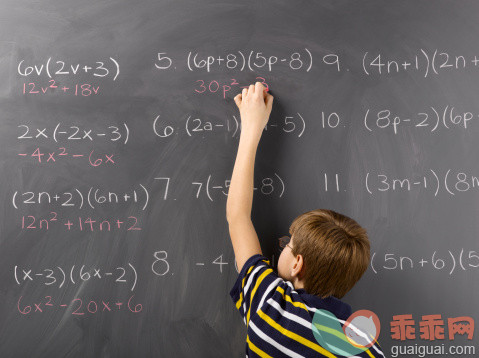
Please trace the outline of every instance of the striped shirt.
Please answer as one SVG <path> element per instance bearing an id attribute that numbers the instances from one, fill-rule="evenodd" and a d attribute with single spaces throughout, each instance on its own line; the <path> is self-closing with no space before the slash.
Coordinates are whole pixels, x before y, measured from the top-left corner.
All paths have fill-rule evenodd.
<path id="1" fill-rule="evenodd" d="M 342 356 L 333 354 L 321 346 L 315 338 L 312 329 L 312 320 L 316 309 L 326 310 L 334 314 L 340 321 L 341 327 L 352 313 L 351 308 L 348 304 L 333 296 L 323 299 L 318 296 L 309 294 L 303 289 L 295 289 L 291 282 L 283 280 L 273 271 L 267 258 L 259 254 L 255 254 L 246 261 L 232 289 L 230 294 L 247 327 L 246 348 L 246 357 L 328 357 L 333 358 Z M 377 343 L 365 351 L 353 357 L 385 357 Z"/>

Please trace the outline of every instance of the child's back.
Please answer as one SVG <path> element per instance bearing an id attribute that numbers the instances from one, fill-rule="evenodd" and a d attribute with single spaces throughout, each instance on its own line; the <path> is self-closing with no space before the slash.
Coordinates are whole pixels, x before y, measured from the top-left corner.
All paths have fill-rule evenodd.
<path id="1" fill-rule="evenodd" d="M 230 294 L 247 326 L 246 350 L 248 357 L 342 357 L 342 355 L 332 353 L 325 347 L 319 344 L 313 332 L 312 325 L 316 310 L 324 310 L 330 312 L 337 318 L 337 322 L 316 317 L 314 323 L 324 324 L 323 338 L 331 334 L 344 339 L 344 347 L 349 346 L 355 353 L 348 356 L 367 357 L 385 357 L 378 344 L 373 345 L 368 351 L 353 348 L 339 329 L 352 314 L 351 307 L 336 296 L 342 297 L 355 284 L 367 267 L 369 259 L 369 243 L 363 229 L 351 219 L 329 210 L 316 210 L 304 214 L 295 219 L 289 231 L 295 238 L 281 254 L 278 265 L 279 276 L 273 270 L 268 259 L 260 254 L 253 255 L 245 262 Z M 320 296 L 309 293 L 305 288 L 316 289 L 323 287 L 334 294 Z M 298 271 L 297 255 L 301 255 L 302 264 Z M 308 247 L 319 252 L 306 252 Z M 312 268 L 315 272 L 307 272 L 307 268 Z M 334 322 L 338 329 L 333 331 Z M 331 219 L 341 220 L 335 223 Z M 307 283 L 307 279 L 316 281 Z M 316 256 L 316 262 L 311 262 Z"/>

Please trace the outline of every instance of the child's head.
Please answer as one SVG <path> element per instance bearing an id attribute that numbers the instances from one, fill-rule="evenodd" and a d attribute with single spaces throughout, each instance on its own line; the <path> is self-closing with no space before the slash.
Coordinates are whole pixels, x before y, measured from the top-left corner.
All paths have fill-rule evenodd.
<path id="1" fill-rule="evenodd" d="M 301 282 L 307 292 L 323 298 L 330 296 L 341 298 L 350 290 L 361 277 L 369 265 L 370 253 L 370 245 L 366 230 L 351 218 L 333 211 L 324 209 L 319 209 L 306 212 L 294 219 L 289 230 L 291 237 L 290 248 L 284 249 L 279 259 L 278 266 L 278 273 L 284 279 L 291 281 L 297 280 Z"/>

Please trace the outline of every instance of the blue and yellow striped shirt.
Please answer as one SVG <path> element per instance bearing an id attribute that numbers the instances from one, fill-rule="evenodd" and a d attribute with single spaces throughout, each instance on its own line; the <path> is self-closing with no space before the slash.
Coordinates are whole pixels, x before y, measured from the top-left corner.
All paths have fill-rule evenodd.
<path id="1" fill-rule="evenodd" d="M 342 324 L 351 316 L 351 307 L 346 303 L 333 296 L 323 299 L 317 296 L 309 294 L 303 289 L 295 290 L 291 282 L 281 279 L 271 268 L 269 260 L 260 254 L 256 254 L 249 258 L 244 265 L 232 289 L 230 294 L 247 327 L 246 348 L 246 357 L 331 357 L 343 357 L 331 353 L 320 345 L 313 335 L 312 322 L 316 309 L 326 310 L 334 314 Z M 354 357 L 385 357 L 379 345 L 375 344 L 367 350 Z"/>

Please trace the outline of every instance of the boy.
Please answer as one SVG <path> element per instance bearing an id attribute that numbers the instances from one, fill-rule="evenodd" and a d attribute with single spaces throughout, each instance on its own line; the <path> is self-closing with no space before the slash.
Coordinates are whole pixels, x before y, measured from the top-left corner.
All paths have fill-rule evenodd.
<path id="1" fill-rule="evenodd" d="M 353 220 L 333 211 L 319 209 L 304 213 L 294 220 L 289 231 L 292 236 L 281 238 L 283 250 L 278 262 L 278 274 L 274 273 L 268 260 L 263 256 L 258 238 L 251 219 L 255 154 L 260 138 L 271 113 L 273 98 L 259 81 L 234 97 L 241 114 L 241 133 L 237 156 L 229 188 L 226 211 L 227 219 L 239 275 L 230 294 L 247 327 L 246 357 L 343 357 L 331 352 L 319 344 L 313 333 L 312 322 L 318 309 L 330 311 L 343 325 L 351 314 L 351 307 L 340 300 L 354 285 L 366 270 L 370 259 L 370 247 L 366 231 Z M 356 357 L 384 357 L 377 342 L 372 347 L 357 351 Z"/>

